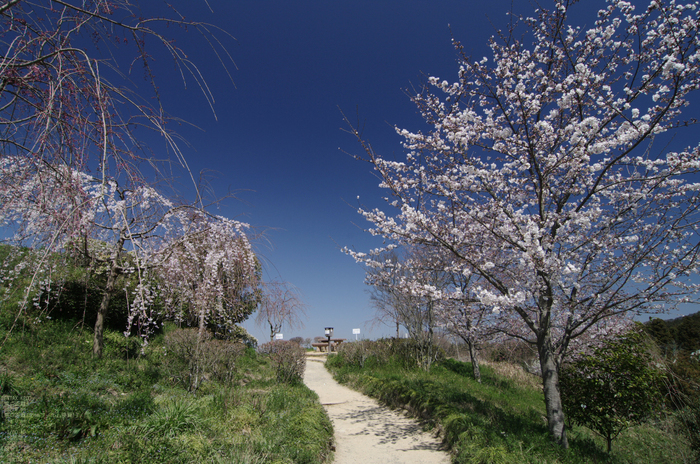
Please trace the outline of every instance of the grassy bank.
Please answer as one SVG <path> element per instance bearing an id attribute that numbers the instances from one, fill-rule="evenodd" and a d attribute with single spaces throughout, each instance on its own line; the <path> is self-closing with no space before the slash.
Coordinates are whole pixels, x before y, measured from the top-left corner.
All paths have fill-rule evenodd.
<path id="1" fill-rule="evenodd" d="M 4 419 L 0 424 L 0 462 L 118 462 L 181 463 L 206 462 L 247 463 L 322 463 L 328 459 L 332 437 L 332 427 L 315 394 L 300 383 L 279 383 L 267 357 L 249 349 L 237 359 L 233 378 L 226 382 L 209 379 L 203 382 L 196 395 L 175 384 L 165 370 L 163 334 L 153 340 L 141 356 L 137 347 L 117 332 L 108 332 L 104 359 L 94 361 L 91 356 L 92 334 L 71 322 L 44 320 L 41 324 L 16 327 L 0 352 L 0 388 L 3 400 Z M 5 337 L 6 324 L 0 324 L 0 340 Z"/>
<path id="2" fill-rule="evenodd" d="M 543 397 L 536 378 L 508 365 L 482 366 L 482 384 L 471 378 L 471 364 L 448 359 L 434 365 L 429 372 L 405 368 L 405 363 L 393 362 L 373 362 L 372 357 L 366 360 L 363 367 L 349 361 L 341 354 L 329 359 L 327 365 L 337 380 L 369 395 L 392 407 L 402 407 L 424 420 L 427 427 L 438 428 L 451 452 L 455 463 L 641 463 L 674 463 L 693 462 L 689 448 L 681 436 L 675 433 L 674 423 L 670 418 L 660 417 L 656 422 L 629 429 L 616 440 L 611 455 L 605 452 L 605 442 L 587 429 L 575 426 L 569 429 L 570 450 L 564 450 L 552 443 L 548 436 Z"/>

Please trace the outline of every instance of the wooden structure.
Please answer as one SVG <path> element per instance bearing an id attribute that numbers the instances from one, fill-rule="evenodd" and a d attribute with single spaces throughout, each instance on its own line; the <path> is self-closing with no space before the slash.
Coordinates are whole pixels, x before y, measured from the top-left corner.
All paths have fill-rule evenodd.
<path id="1" fill-rule="evenodd" d="M 311 343 L 312 347 L 317 350 L 321 352 L 328 352 L 337 351 L 337 347 L 346 339 L 339 338 L 330 339 L 330 351 L 329 348 L 329 341 L 320 341 L 316 343 Z"/>

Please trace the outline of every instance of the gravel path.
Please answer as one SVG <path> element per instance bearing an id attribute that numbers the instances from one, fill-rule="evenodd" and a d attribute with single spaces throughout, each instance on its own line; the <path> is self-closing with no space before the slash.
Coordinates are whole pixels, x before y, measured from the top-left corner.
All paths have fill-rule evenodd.
<path id="1" fill-rule="evenodd" d="M 305 384 L 317 393 L 334 426 L 336 450 L 334 464 L 380 464 L 395 463 L 448 464 L 450 460 L 448 454 L 440 450 L 440 443 L 428 433 L 424 433 L 417 422 L 397 412 L 380 405 L 377 401 L 336 382 L 324 367 L 325 357 L 308 355 L 304 380 Z"/>

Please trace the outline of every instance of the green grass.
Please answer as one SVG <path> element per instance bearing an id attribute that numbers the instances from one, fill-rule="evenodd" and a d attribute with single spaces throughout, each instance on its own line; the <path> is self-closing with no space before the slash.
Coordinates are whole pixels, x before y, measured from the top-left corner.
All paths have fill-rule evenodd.
<path id="1" fill-rule="evenodd" d="M 419 370 L 407 370 L 394 363 L 367 363 L 363 369 L 344 362 L 343 356 L 331 357 L 326 365 L 339 381 L 378 399 L 391 407 L 402 407 L 423 420 L 427 428 L 438 428 L 456 463 L 641 463 L 674 463 L 693 462 L 689 448 L 682 438 L 674 434 L 671 420 L 660 420 L 655 424 L 647 424 L 627 430 L 615 441 L 611 455 L 606 454 L 604 441 L 587 429 L 575 426 L 569 430 L 570 450 L 563 450 L 549 439 L 542 393 L 532 380 L 504 376 L 488 366 L 482 366 L 482 383 L 475 382 L 471 376 L 471 364 L 449 359 L 426 372 Z"/>
<path id="2" fill-rule="evenodd" d="M 302 384 L 287 385 L 276 382 L 276 375 L 267 358 L 249 350 L 239 359 L 235 379 L 227 384 L 211 381 L 205 382 L 196 396 L 173 384 L 161 370 L 162 336 L 153 339 L 143 355 L 134 359 L 131 347 L 119 341 L 119 333 L 108 334 L 104 359 L 94 360 L 91 356 L 92 335 L 90 330 L 79 329 L 74 322 L 45 320 L 41 323 L 16 327 L 0 351 L 0 384 L 6 419 L 0 423 L 0 462 L 111 463 L 149 462 L 158 463 L 226 462 L 233 463 L 324 463 L 330 455 L 332 426 L 315 394 Z M 0 320 L 0 337 L 4 338 L 9 322 Z"/>

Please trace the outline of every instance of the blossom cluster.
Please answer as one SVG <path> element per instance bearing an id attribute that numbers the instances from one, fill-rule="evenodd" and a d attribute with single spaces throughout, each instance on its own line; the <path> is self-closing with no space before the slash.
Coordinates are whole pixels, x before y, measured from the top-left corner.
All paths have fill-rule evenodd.
<path id="1" fill-rule="evenodd" d="M 553 10 L 540 9 L 536 18 L 520 18 L 528 30 L 520 37 L 490 41 L 492 57 L 474 61 L 454 42 L 462 58 L 455 82 L 432 76 L 424 90 L 413 97 L 430 130 L 416 132 L 395 128 L 404 141 L 405 160 L 389 160 L 370 150 L 366 151 L 390 196 L 388 209 L 359 210 L 371 224 L 370 232 L 394 244 L 442 250 L 450 256 L 442 271 L 473 279 L 463 297 L 492 312 L 504 332 L 537 343 L 550 343 L 559 362 L 575 339 L 609 332 L 607 320 L 626 325 L 626 313 L 662 311 L 692 298 L 700 288 L 691 277 L 697 272 L 700 247 L 698 220 L 700 146 L 659 148 L 651 142 L 663 140 L 694 121 L 682 119 L 684 109 L 692 103 L 690 95 L 700 87 L 700 10 L 697 3 L 684 4 L 654 0 L 644 9 L 620 0 L 610 0 L 589 30 L 571 24 L 569 2 L 558 2 Z M 440 289 L 429 289 L 418 279 L 404 285 L 414 294 L 428 293 L 441 300 Z M 372 269 L 383 266 L 375 253 L 347 252 Z"/>

